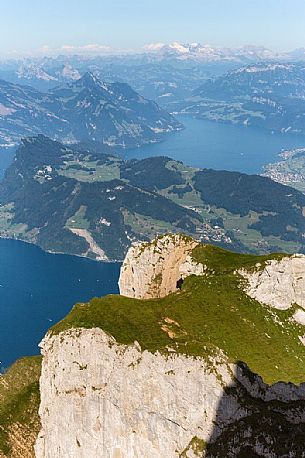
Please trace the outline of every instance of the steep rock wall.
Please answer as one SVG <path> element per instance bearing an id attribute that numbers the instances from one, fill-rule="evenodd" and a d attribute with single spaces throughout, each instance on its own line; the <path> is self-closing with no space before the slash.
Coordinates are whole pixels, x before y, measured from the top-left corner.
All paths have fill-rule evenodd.
<path id="1" fill-rule="evenodd" d="M 57 335 L 48 334 L 42 343 L 43 364 L 40 385 L 41 396 L 40 415 L 42 427 L 35 448 L 37 458 L 174 458 L 258 456 L 298 458 L 305 455 L 305 386 L 279 382 L 269 387 L 260 377 L 250 372 L 243 362 L 229 363 L 220 350 L 215 349 L 214 356 L 194 357 L 174 352 L 175 343 L 164 353 L 143 351 L 138 343 L 123 345 L 99 328 L 81 328 L 64 330 Z M 206 265 L 195 263 L 190 254 L 198 243 L 181 235 L 164 237 L 148 244 L 133 246 L 129 251 L 121 270 L 120 283 L 121 294 L 134 298 L 162 297 L 177 289 L 177 282 L 191 274 L 204 275 L 208 272 Z M 303 278 L 305 256 L 297 255 L 276 261 L 267 261 L 266 265 L 239 271 L 246 280 L 245 285 L 248 294 L 263 303 L 285 310 L 296 302 L 303 308 Z M 301 308 L 294 313 L 300 318 Z M 289 456 L 282 452 L 289 449 Z"/>
<path id="2" fill-rule="evenodd" d="M 121 295 L 142 299 L 161 297 L 165 296 L 177 290 L 177 282 L 182 279 L 191 274 L 201 275 L 204 271 L 204 267 L 193 262 L 190 257 L 190 253 L 199 243 L 187 237 L 179 235 L 168 235 L 146 244 L 138 244 L 131 247 L 127 254 L 121 269 L 121 273 L 119 283 Z"/>
<path id="3" fill-rule="evenodd" d="M 303 457 L 303 439 L 305 431 L 305 387 L 283 383 L 267 386 L 261 378 L 251 373 L 244 364 L 230 365 L 222 355 L 208 359 L 188 357 L 171 352 L 167 355 L 142 351 L 139 344 L 121 345 L 100 329 L 72 329 L 55 336 L 48 335 L 42 342 L 43 363 L 40 383 L 41 389 L 41 403 L 39 411 L 42 426 L 35 448 L 37 458 L 176 458 L 257 456 L 263 456 L 269 458 L 289 456 L 283 453 L 289 447 L 291 458 Z M 246 456 L 247 444 L 253 452 Z M 245 454 L 239 455 L 240 449 Z"/>
<path id="4" fill-rule="evenodd" d="M 223 396 L 223 387 L 233 382 L 233 374 L 229 366 L 218 360 L 207 362 L 200 358 L 193 358 L 173 353 L 165 357 L 157 353 L 142 352 L 137 343 L 131 346 L 118 345 L 114 339 L 99 329 L 79 329 L 62 333 L 57 336 L 47 336 L 42 343 L 43 362 L 41 381 L 41 401 L 40 412 L 42 429 L 36 444 L 36 458 L 76 458 L 80 457 L 101 458 L 159 458 L 163 457 L 175 458 L 181 455 L 195 437 L 206 442 L 212 433 L 218 404 Z M 226 402 L 222 423 L 239 420 L 246 412 L 233 397 Z M 223 425 L 219 424 L 220 431 Z"/>
<path id="5" fill-rule="evenodd" d="M 249 296 L 261 302 L 281 310 L 285 310 L 289 308 L 295 303 L 305 309 L 305 255 L 297 254 L 296 255 L 285 257 L 279 261 L 275 260 L 267 261 L 266 266 L 261 270 L 259 265 L 257 270 L 253 272 L 242 270 L 240 272 L 243 277 L 247 279 L 248 285 L 245 290 Z"/>

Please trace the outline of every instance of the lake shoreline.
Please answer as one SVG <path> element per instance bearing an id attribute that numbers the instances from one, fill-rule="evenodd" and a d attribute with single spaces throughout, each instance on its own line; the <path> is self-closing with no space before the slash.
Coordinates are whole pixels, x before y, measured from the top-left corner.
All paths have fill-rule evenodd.
<path id="1" fill-rule="evenodd" d="M 24 239 L 11 237 L 0 235 L 0 240 L 7 240 L 19 242 L 33 246 L 39 248 L 42 252 L 54 255 L 67 256 L 69 256 L 88 260 L 96 263 L 111 264 L 122 264 L 123 260 L 99 260 L 83 255 L 77 254 L 73 254 L 65 252 L 51 250 L 47 250 L 43 248 L 39 245 L 37 244 Z"/>
<path id="2" fill-rule="evenodd" d="M 162 142 L 143 146 L 138 148 L 127 149 L 122 153 L 124 159 L 143 159 L 153 156 L 166 156 L 192 167 L 219 170 L 237 171 L 242 173 L 260 175 L 263 171 L 263 166 L 277 161 L 280 153 L 284 150 L 305 146 L 305 136 L 303 135 L 276 132 L 272 133 L 268 130 L 250 126 L 199 119 L 190 115 L 179 115 L 175 117 L 186 127 L 181 131 L 172 133 L 166 136 Z"/>

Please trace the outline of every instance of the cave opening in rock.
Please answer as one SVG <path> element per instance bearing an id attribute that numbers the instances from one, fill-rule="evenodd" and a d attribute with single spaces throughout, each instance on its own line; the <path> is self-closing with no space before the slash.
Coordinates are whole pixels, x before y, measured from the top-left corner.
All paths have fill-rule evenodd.
<path id="1" fill-rule="evenodd" d="M 176 283 L 176 288 L 181 290 L 182 286 L 184 281 L 183 278 L 180 278 Z"/>

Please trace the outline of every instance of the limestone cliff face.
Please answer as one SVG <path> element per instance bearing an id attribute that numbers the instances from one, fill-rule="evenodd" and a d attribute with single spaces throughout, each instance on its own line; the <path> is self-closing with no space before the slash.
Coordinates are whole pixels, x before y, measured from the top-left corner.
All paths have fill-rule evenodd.
<path id="1" fill-rule="evenodd" d="M 221 456 L 236 457 L 237 443 L 229 447 L 227 429 L 239 425 L 234 440 L 244 445 L 248 440 L 260 456 L 269 457 L 281 456 L 276 450 L 274 435 L 263 427 L 263 436 L 268 445 L 250 429 L 257 429 L 255 422 L 261 423 L 261 417 L 271 429 L 276 427 L 273 408 L 282 422 L 280 426 L 284 431 L 289 418 L 293 428 L 298 428 L 298 423 L 304 422 L 304 412 L 305 386 L 297 387 L 293 384 L 279 383 L 269 386 L 241 365 L 230 365 L 223 356 L 208 359 L 188 357 L 171 352 L 166 356 L 141 350 L 136 342 L 132 346 L 119 345 L 115 340 L 100 329 L 78 329 L 67 331 L 55 336 L 48 335 L 42 342 L 43 364 L 40 384 L 41 390 L 41 403 L 39 411 L 42 426 L 35 448 L 36 458 L 188 458 Z M 218 454 L 221 448 L 218 443 L 228 446 L 226 454 Z M 287 403 L 295 400 L 296 407 Z M 296 458 L 302 455 L 291 453 Z"/>
<path id="2" fill-rule="evenodd" d="M 157 353 L 142 352 L 137 343 L 131 346 L 118 345 L 114 339 L 99 329 L 67 331 L 55 337 L 47 336 L 42 343 L 42 352 L 44 356 L 41 381 L 41 400 L 40 413 L 42 424 L 42 429 L 36 444 L 36 457 L 41 458 L 76 458 L 80 457 L 101 458 L 162 458 L 178 458 L 194 439 L 208 441 L 215 426 L 213 422 L 220 400 L 223 396 L 223 387 L 233 382 L 233 371 L 221 359 L 207 362 L 199 358 L 195 359 L 173 353 L 165 357 Z M 231 422 L 239 419 L 247 413 L 233 397 L 229 399 L 223 415 L 222 424 L 217 425 L 221 429 L 226 422 Z"/>
<path id="3" fill-rule="evenodd" d="M 190 253 L 199 243 L 185 236 L 177 235 L 168 235 L 146 244 L 139 244 L 132 246 L 129 250 L 122 266 L 119 283 L 120 289 L 120 293 L 125 296 L 143 299 L 159 297 L 163 297 L 177 290 L 177 282 L 192 274 L 201 275 L 204 271 L 204 267 L 195 263 L 191 260 Z"/>
<path id="4" fill-rule="evenodd" d="M 305 309 L 305 255 L 297 254 L 296 255 L 285 257 L 279 261 L 277 260 L 270 260 L 262 270 L 260 265 L 257 270 L 253 272 L 242 270 L 240 272 L 247 280 L 248 284 L 245 291 L 253 298 L 261 302 L 281 310 L 289 309 L 294 303 Z M 297 315 L 298 320 L 304 320 L 302 310 L 300 310 Z"/>

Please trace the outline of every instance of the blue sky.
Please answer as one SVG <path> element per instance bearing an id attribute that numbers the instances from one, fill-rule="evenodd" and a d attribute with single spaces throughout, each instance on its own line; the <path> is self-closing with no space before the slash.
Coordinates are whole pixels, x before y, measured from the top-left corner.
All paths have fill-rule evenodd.
<path id="1" fill-rule="evenodd" d="M 265 45 L 275 50 L 287 50 L 305 45 L 305 0 L 299 0 L 87 0 L 3 0 L 0 4 L 0 55 L 5 54 L 14 50 L 18 52 L 26 52 L 47 46 L 53 49 L 60 49 L 62 45 L 81 46 L 92 44 L 106 45 L 116 48 L 138 48 L 147 43 L 158 42 L 195 42 L 208 43 L 212 45 L 237 47 L 246 44 Z"/>

